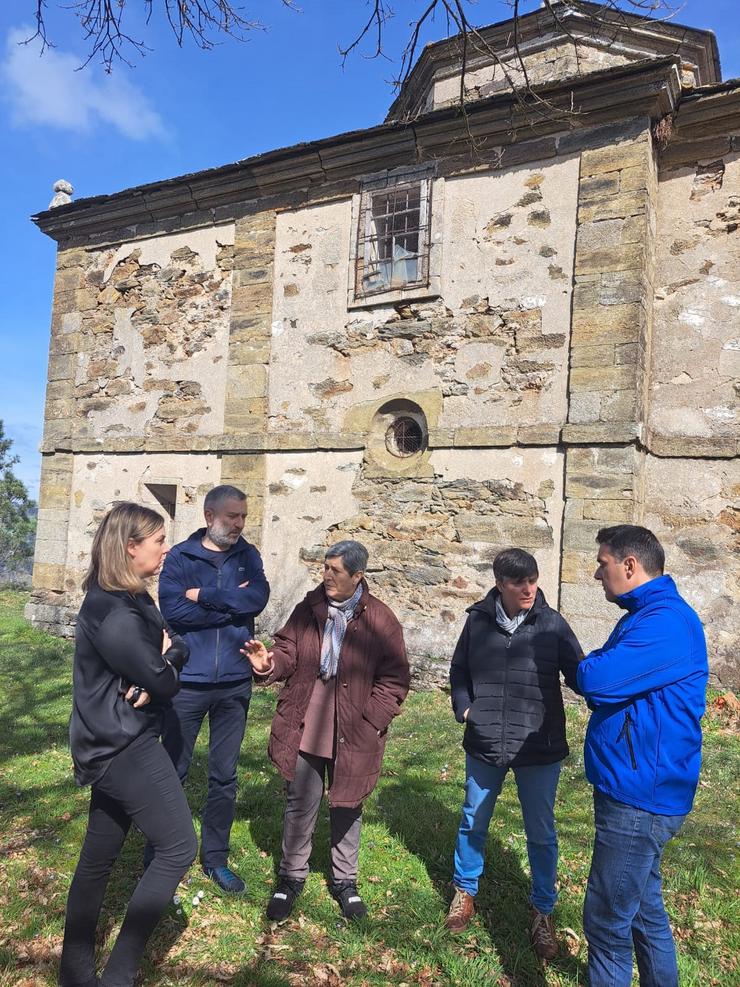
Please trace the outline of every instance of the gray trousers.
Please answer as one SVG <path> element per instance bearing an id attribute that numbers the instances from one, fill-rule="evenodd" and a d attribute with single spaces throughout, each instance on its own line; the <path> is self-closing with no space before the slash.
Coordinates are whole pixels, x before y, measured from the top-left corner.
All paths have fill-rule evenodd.
<path id="1" fill-rule="evenodd" d="M 288 784 L 283 829 L 282 856 L 278 875 L 297 880 L 303 880 L 308 876 L 313 834 L 324 789 L 324 775 L 328 775 L 329 787 L 332 781 L 333 760 L 299 752 L 294 779 Z M 333 881 L 357 881 L 362 806 L 354 808 L 330 808 L 331 872 Z"/>

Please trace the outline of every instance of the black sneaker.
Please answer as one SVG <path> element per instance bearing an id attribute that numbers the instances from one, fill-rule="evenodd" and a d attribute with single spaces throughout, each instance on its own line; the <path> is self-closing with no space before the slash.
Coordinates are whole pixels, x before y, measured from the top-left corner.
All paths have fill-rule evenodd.
<path id="1" fill-rule="evenodd" d="M 283 877 L 279 877 L 277 885 L 267 906 L 266 913 L 267 918 L 273 921 L 283 921 L 291 914 L 296 897 L 301 893 L 305 881 Z"/>
<path id="2" fill-rule="evenodd" d="M 242 894 L 245 890 L 245 882 L 226 866 L 213 868 L 209 867 L 203 867 L 204 874 L 212 880 L 225 892 L 229 894 Z"/>
<path id="3" fill-rule="evenodd" d="M 359 919 L 364 918 L 367 914 L 367 908 L 359 894 L 356 883 L 352 881 L 343 881 L 341 882 L 333 882 L 330 886 L 330 891 L 332 895 L 337 901 L 344 917 L 348 919 Z"/>

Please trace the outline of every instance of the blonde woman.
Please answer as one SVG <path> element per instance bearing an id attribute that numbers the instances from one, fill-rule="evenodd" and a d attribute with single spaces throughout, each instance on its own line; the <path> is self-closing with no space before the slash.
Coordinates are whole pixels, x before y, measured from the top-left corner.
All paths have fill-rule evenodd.
<path id="1" fill-rule="evenodd" d="M 77 620 L 73 678 L 73 708 L 70 723 L 70 743 L 77 784 L 91 786 L 88 828 L 69 894 L 59 980 L 62 987 L 132 987 L 146 943 L 181 879 L 195 858 L 197 843 L 186 799 L 172 762 L 158 740 L 163 710 L 179 688 L 179 671 L 187 660 L 188 649 L 179 638 L 169 636 L 162 617 L 146 589 L 145 580 L 158 572 L 167 553 L 163 520 L 156 512 L 132 503 L 119 503 L 104 517 L 94 539 L 90 566 L 83 587 L 87 591 Z M 95 976 L 94 958 L 95 932 L 109 875 L 132 822 L 154 846 L 154 858 L 140 880 L 129 903 L 122 927 L 100 979 Z"/>

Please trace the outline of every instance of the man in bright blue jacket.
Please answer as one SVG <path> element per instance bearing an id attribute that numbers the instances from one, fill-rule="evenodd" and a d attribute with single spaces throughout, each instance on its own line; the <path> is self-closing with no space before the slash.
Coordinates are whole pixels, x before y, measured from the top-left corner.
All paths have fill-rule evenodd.
<path id="1" fill-rule="evenodd" d="M 166 718 L 162 740 L 183 783 L 186 777 L 197 737 L 206 714 L 209 720 L 208 792 L 201 823 L 201 861 L 204 872 L 228 893 L 242 893 L 245 883 L 228 867 L 229 838 L 235 810 L 238 759 L 245 730 L 252 683 L 250 663 L 239 653 L 244 641 L 254 637 L 254 620 L 269 600 L 269 587 L 258 550 L 241 536 L 246 517 L 246 496 L 239 488 L 223 484 L 209 491 L 203 504 L 206 526 L 169 551 L 159 581 L 159 605 L 168 623 L 188 643 L 191 658 L 186 674 L 181 674 L 181 688 Z"/>
<path id="2" fill-rule="evenodd" d="M 678 975 L 674 943 L 662 896 L 660 865 L 664 846 L 679 830 L 693 803 L 701 763 L 701 726 L 708 673 L 706 644 L 702 625 L 695 611 L 683 600 L 670 576 L 664 575 L 664 552 L 656 536 L 645 527 L 620 525 L 599 530 L 596 579 L 601 582 L 607 600 L 626 610 L 604 646 L 588 654 L 578 667 L 577 682 L 592 711 L 585 742 L 585 774 L 594 787 L 595 841 L 584 907 L 584 930 L 589 946 L 589 987 L 629 987 L 632 980 L 632 948 L 636 954 L 641 987 L 678 987 Z"/>

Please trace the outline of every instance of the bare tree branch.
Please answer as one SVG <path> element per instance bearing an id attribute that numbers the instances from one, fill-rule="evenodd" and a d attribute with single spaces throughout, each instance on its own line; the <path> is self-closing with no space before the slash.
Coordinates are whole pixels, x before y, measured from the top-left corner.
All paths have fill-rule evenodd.
<path id="1" fill-rule="evenodd" d="M 131 55 L 144 55 L 150 50 L 143 37 L 135 36 L 130 26 L 133 8 L 143 9 L 147 27 L 155 15 L 163 16 L 178 45 L 190 42 L 207 51 L 225 37 L 244 42 L 252 31 L 265 29 L 261 21 L 247 18 L 238 0 L 144 0 L 135 5 L 134 0 L 33 0 L 35 31 L 26 43 L 40 38 L 42 51 L 54 46 L 47 29 L 47 17 L 50 5 L 70 12 L 79 22 L 87 48 L 86 64 L 98 58 L 108 72 L 117 60 L 129 64 Z M 439 15 L 445 22 L 448 36 L 457 35 L 462 68 L 458 102 L 463 110 L 467 96 L 466 78 L 472 53 L 489 58 L 518 98 L 524 99 L 535 114 L 562 113 L 533 91 L 520 41 L 520 0 L 499 0 L 512 11 L 513 37 L 497 49 L 481 35 L 482 24 L 474 23 L 473 15 L 490 14 L 490 5 L 482 6 L 474 0 L 362 0 L 370 12 L 349 44 L 339 47 L 343 66 L 351 54 L 392 60 L 392 53 L 386 52 L 386 29 L 398 6 L 419 3 L 400 57 L 395 87 L 401 89 L 414 67 L 426 27 Z M 567 9 L 579 12 L 585 29 L 630 29 L 629 13 L 660 20 L 672 18 L 683 4 L 678 0 L 603 0 L 599 6 L 580 0 L 568 0 Z M 574 48 L 577 69 L 580 73 L 580 48 L 583 43 L 582 32 L 574 33 L 563 20 L 560 0 L 542 0 L 542 10 Z M 295 0 L 278 0 L 285 6 L 296 9 Z M 369 51 L 362 51 L 369 42 Z"/>

